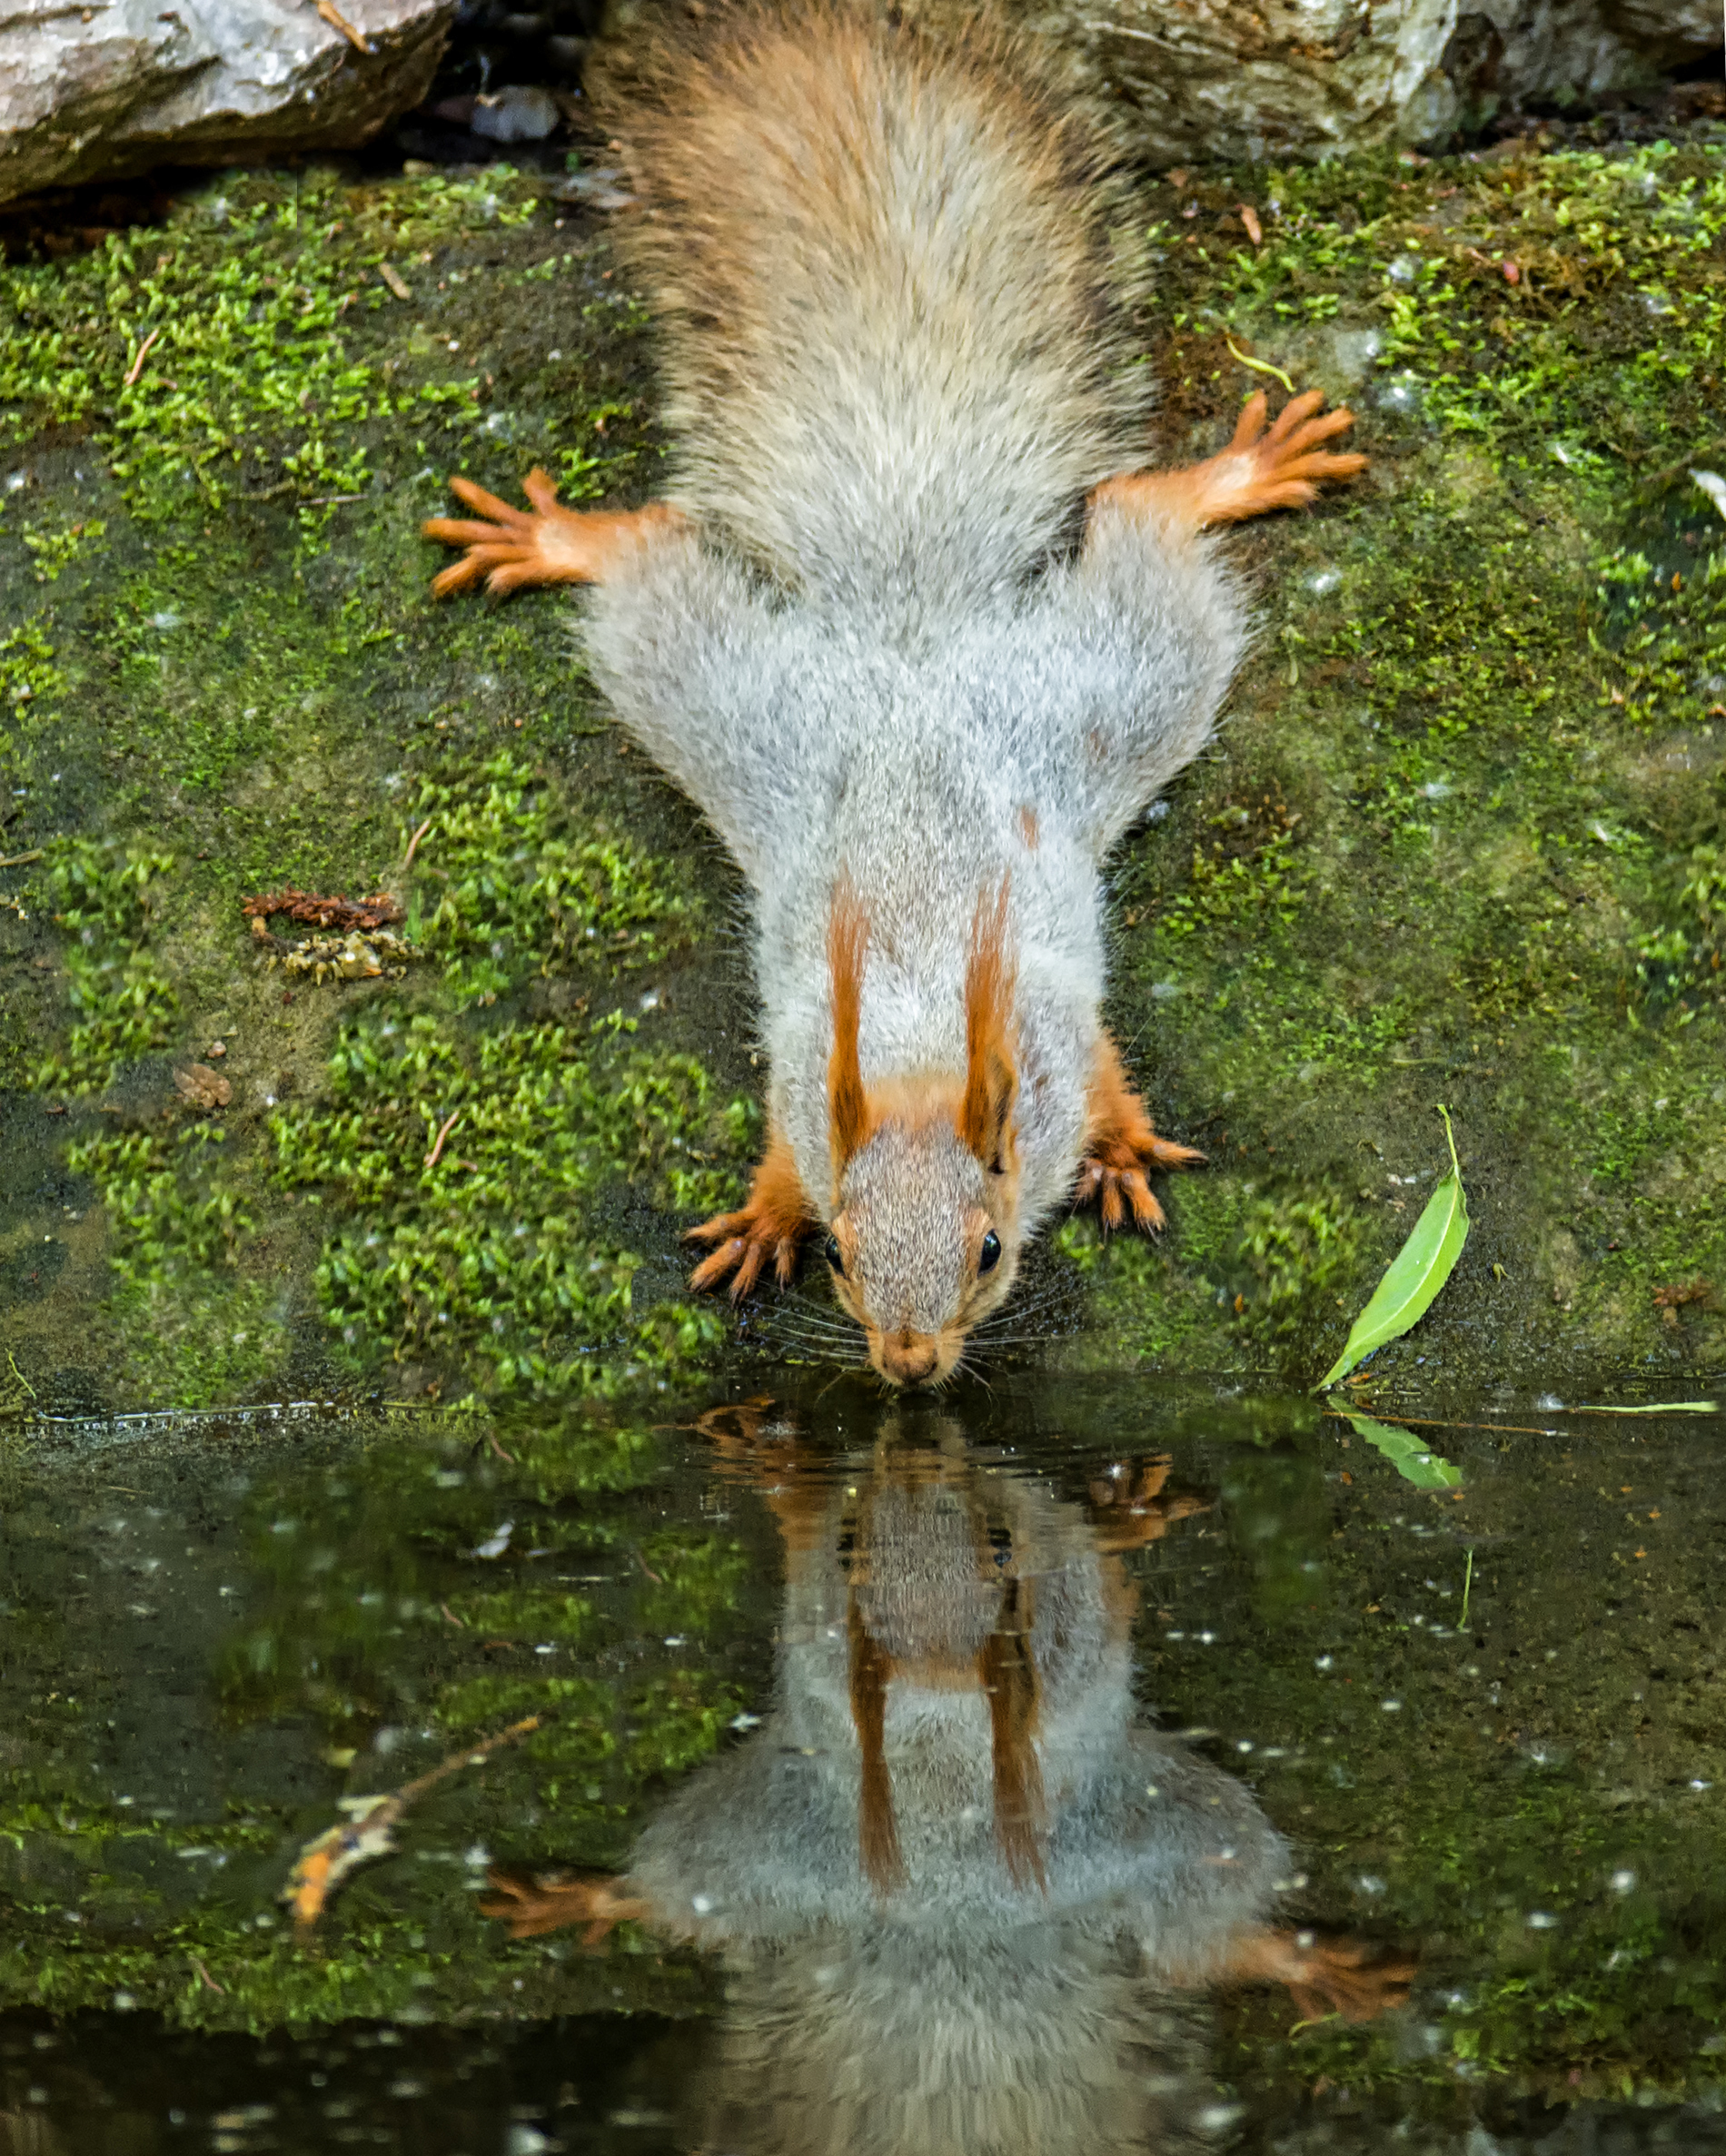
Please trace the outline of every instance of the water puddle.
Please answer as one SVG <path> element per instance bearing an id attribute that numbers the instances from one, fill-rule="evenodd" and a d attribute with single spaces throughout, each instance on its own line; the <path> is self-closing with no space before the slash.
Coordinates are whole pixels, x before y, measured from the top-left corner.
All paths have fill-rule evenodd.
<path id="1" fill-rule="evenodd" d="M 73 1432 L 6 1455 L 0 1499 L 0 2151 L 311 2150 L 1026 2150 L 1424 2148 L 1457 2151 L 1726 2147 L 1719 1874 L 1726 1771 L 1714 1545 L 1726 1488 L 1715 1419 L 1455 1409 L 1430 1432 L 1457 1485 L 1304 1401 L 1029 1379 L 1006 1402 L 981 1391 L 894 1406 L 849 1383 L 721 1400 L 674 1428 L 582 1413 L 503 1425 L 470 1415 L 227 1419 Z"/>

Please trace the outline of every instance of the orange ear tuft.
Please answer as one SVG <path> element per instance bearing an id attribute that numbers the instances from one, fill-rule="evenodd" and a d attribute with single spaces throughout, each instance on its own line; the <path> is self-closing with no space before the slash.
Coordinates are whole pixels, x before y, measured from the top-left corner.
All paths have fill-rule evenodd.
<path id="1" fill-rule="evenodd" d="M 864 1873 L 878 1894 L 887 1894 L 904 1884 L 906 1875 L 898 1836 L 890 1780 L 886 1762 L 884 1738 L 887 1688 L 894 1670 L 889 1657 L 868 1629 L 854 1595 L 848 1614 L 850 1708 L 859 1746 L 859 1858 Z"/>
<path id="2" fill-rule="evenodd" d="M 979 896 L 974 919 L 966 986 L 967 1055 L 966 1086 L 957 1123 L 958 1136 L 987 1170 L 999 1173 L 1008 1168 L 1011 1142 L 1010 1123 L 1017 1085 L 1013 1047 L 1014 965 L 1007 948 L 1007 906 L 1010 875 L 1004 875 L 992 901 L 987 893 Z"/>
<path id="3" fill-rule="evenodd" d="M 842 871 L 835 887 L 827 940 L 834 1036 L 828 1065 L 829 1146 L 837 1179 L 870 1135 L 873 1115 L 861 1076 L 858 1041 L 862 980 L 868 939 L 868 920 L 846 871 Z"/>
<path id="4" fill-rule="evenodd" d="M 994 1825 L 996 1839 L 1014 1883 L 1022 1886 L 1034 1884 L 1047 1893 L 1040 1832 L 1045 1817 L 1044 1787 L 1033 1740 L 1037 1725 L 1040 1686 L 1031 1644 L 1030 1590 L 1014 1578 L 1007 1582 L 997 1623 L 979 1655 L 978 1677 L 989 1704 L 994 1786 Z"/>

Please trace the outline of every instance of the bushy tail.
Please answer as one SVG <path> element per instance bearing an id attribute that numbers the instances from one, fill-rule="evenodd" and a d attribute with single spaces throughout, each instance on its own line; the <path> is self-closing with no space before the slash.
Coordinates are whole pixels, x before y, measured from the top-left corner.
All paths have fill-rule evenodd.
<path id="1" fill-rule="evenodd" d="M 1021 43 L 987 21 L 940 37 L 878 14 L 868 0 L 796 0 L 789 11 L 728 10 L 700 52 L 682 54 L 610 116 L 629 151 L 645 205 L 626 242 L 662 319 L 666 411 L 679 445 L 672 496 L 786 584 L 828 601 L 937 622 L 985 602 L 1062 538 L 1086 489 L 1140 460 L 1146 369 L 1128 366 L 1129 252 L 1117 242 L 1106 145 L 1053 91 Z"/>

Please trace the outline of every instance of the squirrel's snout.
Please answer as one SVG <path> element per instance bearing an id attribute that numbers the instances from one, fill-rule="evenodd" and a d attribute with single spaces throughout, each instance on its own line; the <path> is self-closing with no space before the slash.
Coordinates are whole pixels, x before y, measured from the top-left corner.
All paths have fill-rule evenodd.
<path id="1" fill-rule="evenodd" d="M 921 1384 L 936 1374 L 939 1359 L 939 1346 L 935 1335 L 917 1332 L 908 1326 L 896 1333 L 880 1335 L 876 1358 L 878 1370 L 891 1382 L 902 1385 Z"/>

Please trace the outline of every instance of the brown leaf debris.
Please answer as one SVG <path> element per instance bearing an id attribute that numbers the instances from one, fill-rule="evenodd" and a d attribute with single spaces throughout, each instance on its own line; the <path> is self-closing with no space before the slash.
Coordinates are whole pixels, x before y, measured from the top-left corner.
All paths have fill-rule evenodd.
<path id="1" fill-rule="evenodd" d="M 232 1082 L 203 1063 L 194 1063 L 174 1073 L 174 1084 L 181 1095 L 193 1107 L 205 1111 L 225 1107 L 233 1098 Z"/>
<path id="2" fill-rule="evenodd" d="M 243 915 L 260 923 L 277 914 L 322 929 L 372 931 L 404 920 L 402 905 L 389 892 L 377 892 L 363 899 L 351 900 L 340 895 L 325 896 L 288 887 L 280 891 L 246 897 L 242 902 Z"/>

